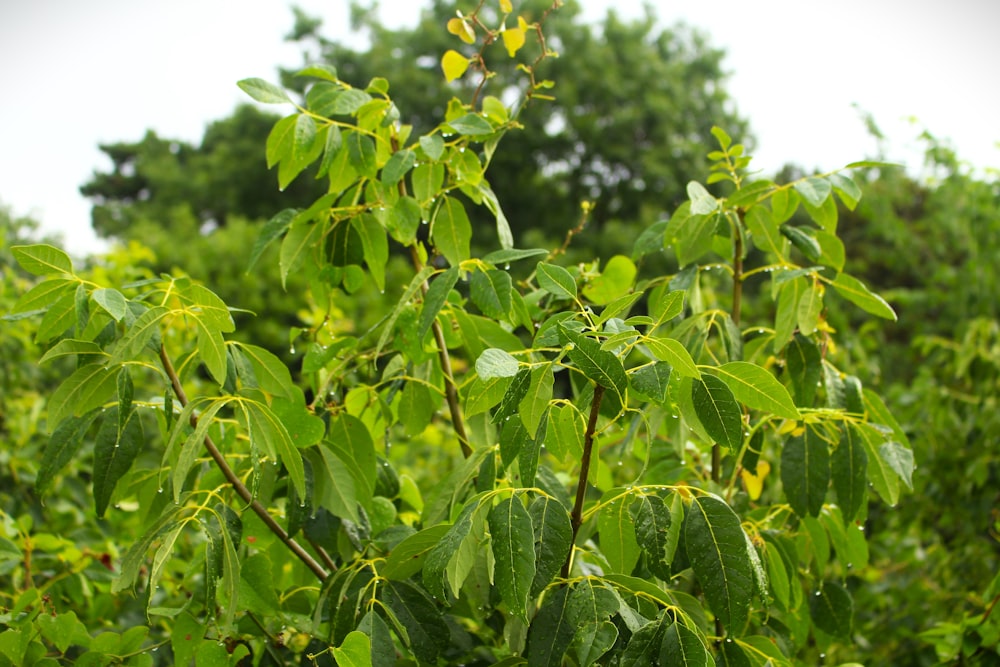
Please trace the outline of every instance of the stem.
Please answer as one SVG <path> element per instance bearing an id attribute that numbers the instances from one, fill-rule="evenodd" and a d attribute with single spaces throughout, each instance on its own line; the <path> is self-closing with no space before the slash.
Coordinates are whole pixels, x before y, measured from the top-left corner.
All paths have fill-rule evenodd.
<path id="1" fill-rule="evenodd" d="M 595 385 L 587 427 L 575 501 L 571 516 L 572 534 L 571 545 L 575 544 L 577 534 L 582 522 L 583 505 L 586 491 L 594 437 L 599 410 L 604 391 L 604 387 L 600 385 Z M 572 563 L 573 551 L 572 547 L 564 564 L 562 574 L 564 578 L 568 577 Z"/>
<path id="2" fill-rule="evenodd" d="M 739 326 L 741 315 L 742 294 L 744 277 L 743 270 L 743 237 L 742 233 L 744 213 L 742 209 L 738 212 L 738 220 L 734 226 L 733 233 L 734 237 L 733 278 L 732 308 L 731 317 L 735 325 Z M 716 442 L 712 448 L 712 463 L 711 480 L 717 484 L 721 481 L 721 460 L 722 456 L 721 445 Z"/>
<path id="3" fill-rule="evenodd" d="M 439 321 L 436 317 L 432 322 L 431 326 L 438 349 L 438 354 L 445 382 L 445 395 L 456 436 L 458 437 L 464 458 L 469 458 L 473 452 L 467 433 L 458 395 L 458 389 L 453 376 L 452 367 L 446 341 Z M 419 271 L 423 267 L 415 247 L 410 245 L 411 259 L 415 268 Z M 425 281 L 421 287 L 422 292 L 426 294 L 429 285 Z"/>
<path id="4" fill-rule="evenodd" d="M 207 434 L 204 441 L 207 452 L 235 491 L 273 533 L 321 580 L 328 578 L 328 572 L 293 538 L 280 526 L 261 503 L 255 499 L 250 491 L 229 465 L 224 456 L 212 440 Z M 182 407 L 188 405 L 188 399 L 175 370 L 166 352 L 165 347 L 161 345 L 159 352 L 160 359 L 175 394 Z M 190 420 L 192 427 L 196 426 L 197 418 L 193 413 Z"/>

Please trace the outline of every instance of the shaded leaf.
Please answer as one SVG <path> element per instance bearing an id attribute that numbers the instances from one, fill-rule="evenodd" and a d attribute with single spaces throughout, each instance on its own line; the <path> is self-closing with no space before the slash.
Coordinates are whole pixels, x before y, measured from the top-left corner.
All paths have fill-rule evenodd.
<path id="1" fill-rule="evenodd" d="M 846 639 L 850 637 L 853 618 L 853 601 L 848 591 L 840 584 L 826 580 L 820 589 L 809 597 L 809 605 L 810 615 L 818 628 L 829 635 L 842 639 Z"/>
<path id="2" fill-rule="evenodd" d="M 831 473 L 833 485 L 845 521 L 852 521 L 865 502 L 867 494 L 867 478 L 868 456 L 858 431 L 850 425 L 844 429 L 840 442 L 831 455 Z"/>
<path id="3" fill-rule="evenodd" d="M 488 518 L 492 540 L 492 548 L 495 560 L 494 577 L 501 596 L 510 611 L 527 621 L 527 603 L 530 593 L 530 588 L 536 572 L 533 528 L 531 518 L 520 499 L 515 497 L 508 497 L 500 502 L 490 510 Z"/>
<path id="4" fill-rule="evenodd" d="M 450 630 L 439 610 L 430 598 L 418 587 L 406 581 L 387 580 L 380 588 L 384 604 L 391 610 L 393 619 L 399 622 L 405 631 L 405 636 L 401 635 L 402 640 L 419 660 L 434 663 L 445 649 L 449 646 Z"/>
<path id="5" fill-rule="evenodd" d="M 436 247 L 452 266 L 456 266 L 470 257 L 471 224 L 463 204 L 453 197 L 445 196 L 441 204 L 438 208 L 431 227 L 431 237 Z"/>
<path id="6" fill-rule="evenodd" d="M 560 334 L 573 345 L 567 349 L 567 355 L 584 374 L 599 385 L 616 391 L 621 402 L 624 402 L 627 393 L 628 379 L 621 361 L 612 353 L 601 349 L 600 344 L 594 340 L 565 326 L 560 324 Z"/>
<path id="7" fill-rule="evenodd" d="M 144 442 L 143 428 L 138 413 L 132 412 L 125 424 L 125 428 L 119 429 L 118 408 L 116 406 L 108 410 L 95 439 L 94 450 L 93 484 L 96 512 L 99 517 L 103 517 L 117 483 L 130 469 Z"/>
<path id="8" fill-rule="evenodd" d="M 529 505 L 528 509 L 534 533 L 535 563 L 535 572 L 529 593 L 530 597 L 540 594 L 559 571 L 568 556 L 572 543 L 573 534 L 569 515 L 565 507 L 555 499 L 545 496 L 539 496 Z"/>
<path id="9" fill-rule="evenodd" d="M 828 443 L 811 427 L 807 427 L 804 435 L 793 436 L 787 439 L 783 447 L 781 457 L 781 478 L 786 496 L 792 508 L 800 517 L 811 516 L 818 516 L 822 508 L 830 481 L 830 456 Z"/>
<path id="10" fill-rule="evenodd" d="M 540 608 L 533 618 L 527 633 L 525 655 L 529 665 L 540 667 L 561 667 L 564 655 L 569 648 L 577 629 L 569 609 L 569 587 L 560 586 L 546 595 Z"/>
<path id="11" fill-rule="evenodd" d="M 711 375 L 705 375 L 700 379 L 692 379 L 692 402 L 696 415 L 707 433 L 713 440 L 734 450 L 738 449 L 742 443 L 743 433 L 743 416 L 742 411 L 733 394 L 725 382 Z"/>

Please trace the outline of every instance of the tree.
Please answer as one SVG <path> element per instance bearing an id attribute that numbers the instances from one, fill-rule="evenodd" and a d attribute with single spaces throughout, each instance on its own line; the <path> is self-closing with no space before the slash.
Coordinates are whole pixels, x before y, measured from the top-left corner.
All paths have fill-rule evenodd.
<path id="1" fill-rule="evenodd" d="M 64 251 L 44 243 L 11 249 L 22 268 L 42 278 L 15 304 L 14 313 L 45 310 L 36 335 L 48 359 L 69 358 L 77 367 L 53 393 L 46 415 L 51 436 L 35 470 L 39 494 L 82 467 L 91 475 L 95 514 L 140 529 L 111 580 L 94 583 L 111 604 L 127 605 L 131 590 L 155 623 L 91 635 L 66 608 L 86 562 L 44 576 L 44 599 L 29 574 L 35 535 L 30 521 L 0 521 L 15 586 L 3 606 L 25 612 L 4 617 L 0 652 L 11 664 L 35 664 L 46 653 L 87 662 L 232 664 L 246 656 L 277 663 L 393 665 L 398 659 L 427 664 L 790 664 L 855 659 L 853 595 L 869 556 L 863 532 L 870 484 L 883 500 L 894 505 L 914 472 L 908 440 L 882 399 L 849 371 L 823 310 L 849 304 L 875 317 L 895 319 L 893 308 L 847 271 L 846 257 L 834 253 L 839 205 L 855 208 L 861 193 L 848 168 L 784 183 L 748 178 L 746 148 L 716 126 L 707 181 L 723 184 L 720 197 L 695 180 L 669 221 L 652 223 L 635 240 L 636 257 L 670 248 L 681 269 L 642 281 L 629 257 L 564 266 L 546 249 L 518 249 L 481 166 L 519 122 L 496 96 L 452 101 L 439 123 L 420 135 L 401 122 L 383 81 L 353 87 L 328 65 L 304 70 L 314 87 L 305 104 L 275 123 L 268 149 L 284 184 L 313 166 L 328 189 L 309 208 L 272 218 L 249 255 L 252 264 L 270 243 L 278 245 L 280 281 L 303 275 L 313 303 L 331 308 L 333 290 L 366 281 L 387 292 L 388 304 L 368 331 L 343 332 L 324 317 L 300 341 L 308 347 L 299 378 L 265 348 L 233 339 L 233 314 L 215 292 L 184 275 L 132 279 L 81 271 Z M 502 39 L 513 59 L 520 55 L 514 26 L 537 36 L 543 29 L 500 0 L 501 16 L 468 14 L 483 53 Z M 289 92 L 260 78 L 240 82 L 259 103 L 292 105 Z M 409 255 L 408 281 L 387 282 L 390 245 Z M 766 318 L 743 308 L 754 292 L 775 305 Z M 491 212 L 490 229 L 473 228 L 467 212 L 477 204 Z M 529 59 L 525 93 L 547 90 Z M 801 207 L 817 229 L 789 222 Z M 515 282 L 507 266 L 534 266 Z M 444 53 L 445 73 L 455 77 L 455 56 Z M 169 645 L 171 656 L 157 657 L 144 649 Z M 472 237 L 497 249 L 474 254 Z"/>

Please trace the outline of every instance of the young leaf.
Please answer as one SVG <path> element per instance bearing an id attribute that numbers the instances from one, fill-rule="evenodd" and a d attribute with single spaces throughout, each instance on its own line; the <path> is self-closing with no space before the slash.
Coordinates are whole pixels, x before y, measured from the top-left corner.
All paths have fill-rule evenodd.
<path id="1" fill-rule="evenodd" d="M 912 450 L 899 443 L 890 441 L 882 444 L 879 448 L 879 453 L 882 459 L 887 462 L 892 469 L 909 489 L 913 490 L 912 481 L 912 474 L 914 467 L 914 456 Z"/>
<path id="2" fill-rule="evenodd" d="M 743 434 L 743 416 L 742 411 L 733 394 L 725 382 L 711 375 L 705 375 L 700 379 L 692 379 L 692 401 L 695 412 L 704 429 L 713 440 L 735 451 L 742 445 Z"/>
<path id="3" fill-rule="evenodd" d="M 511 612 L 527 621 L 527 604 L 533 579 L 536 571 L 533 528 L 531 518 L 518 497 L 508 497 L 492 508 L 489 514 L 488 520 L 492 537 L 492 548 L 496 564 L 494 572 L 497 587 L 502 598 Z"/>
<path id="4" fill-rule="evenodd" d="M 427 551 L 422 571 L 422 580 L 424 585 L 433 596 L 445 599 L 448 582 L 446 576 L 446 571 L 450 562 L 458 556 L 459 548 L 469 535 L 473 525 L 472 516 L 479 506 L 479 502 L 471 499 L 462 510 L 455 522 L 432 548 Z M 456 589 L 462 585 L 463 581 L 450 581 L 452 588 Z"/>
<path id="5" fill-rule="evenodd" d="M 295 398 L 295 387 L 288 368 L 277 356 L 264 348 L 254 345 L 243 343 L 237 343 L 233 346 L 248 360 L 251 367 L 259 388 L 268 393 L 290 399 Z"/>
<path id="6" fill-rule="evenodd" d="M 721 380 L 731 389 L 736 399 L 753 409 L 762 410 L 787 419 L 797 419 L 801 416 L 787 390 L 770 372 L 758 365 L 749 362 L 733 361 L 713 369 Z"/>
<path id="7" fill-rule="evenodd" d="M 805 290 L 800 299 L 796 311 L 799 330 L 802 335 L 808 336 L 813 334 L 818 326 L 823 307 L 823 298 L 825 291 L 821 283 L 815 282 Z"/>
<path id="8" fill-rule="evenodd" d="M 66 252 L 49 244 L 36 244 L 25 246 L 12 246 L 11 251 L 19 265 L 26 271 L 32 274 L 41 276 L 48 275 L 73 274 L 72 261 Z"/>
<path id="9" fill-rule="evenodd" d="M 368 635 L 360 631 L 352 631 L 346 637 L 340 647 L 332 647 L 332 653 L 337 665 L 341 667 L 372 667 L 373 663 L 372 646 Z"/>
<path id="10" fill-rule="evenodd" d="M 862 282 L 847 274 L 840 273 L 832 284 L 836 291 L 842 296 L 864 310 L 876 316 L 894 321 L 898 318 L 890 305 L 881 297 L 871 292 Z"/>
<path id="11" fill-rule="evenodd" d="M 691 213 L 695 215 L 706 215 L 715 212 L 719 206 L 718 200 L 709 193 L 701 184 L 696 181 L 690 181 L 687 185 L 687 193 L 691 203 Z"/>
<path id="12" fill-rule="evenodd" d="M 493 133 L 494 129 L 490 123 L 479 114 L 469 113 L 448 122 L 451 128 L 460 135 L 473 136 L 481 136 Z"/>
<path id="13" fill-rule="evenodd" d="M 549 422 L 545 442 L 546 446 L 553 456 L 560 460 L 565 461 L 568 455 L 577 458 L 582 456 L 585 425 L 582 415 L 571 405 L 557 405 L 552 406 L 549 411 Z"/>
<path id="14" fill-rule="evenodd" d="M 807 427 L 804 435 L 791 437 L 786 440 L 781 455 L 781 478 L 786 496 L 793 510 L 801 517 L 818 516 L 822 508 L 830 481 L 830 456 L 828 443 L 816 431 L 813 427 Z"/>
<path id="15" fill-rule="evenodd" d="M 685 548 L 694 572 L 704 591 L 705 597 L 711 610 L 730 633 L 739 633 L 749 620 L 749 609 L 754 587 L 751 561 L 747 551 L 747 541 L 738 516 L 725 502 L 713 496 L 703 496 L 693 499 L 687 515 L 684 528 Z"/>
<path id="16" fill-rule="evenodd" d="M 120 322 L 125 317 L 127 304 L 125 297 L 118 290 L 111 288 L 95 289 L 91 295 L 95 302 L 117 321 Z"/>
<path id="17" fill-rule="evenodd" d="M 237 82 L 238 86 L 251 97 L 255 100 L 262 103 L 269 104 L 291 103 L 291 100 L 283 89 L 277 86 L 259 78 L 247 78 Z"/>
<path id="18" fill-rule="evenodd" d="M 848 427 L 857 429 L 865 449 L 868 461 L 867 473 L 869 482 L 882 499 L 892 507 L 898 502 L 900 492 L 898 475 L 881 455 L 880 448 L 885 442 L 885 437 L 882 432 L 869 424 L 856 424 Z"/>
<path id="19" fill-rule="evenodd" d="M 637 272 L 637 268 L 629 258 L 623 255 L 615 255 L 606 264 L 600 274 L 589 282 L 583 289 L 584 296 L 592 302 L 598 305 L 605 305 L 624 295 L 632 288 Z"/>
<path id="20" fill-rule="evenodd" d="M 305 474 L 301 455 L 289 436 L 284 426 L 270 408 L 265 404 L 251 400 L 244 400 L 240 402 L 246 416 L 248 434 L 251 444 L 273 454 L 285 465 L 297 493 L 302 497 L 305 493 Z"/>

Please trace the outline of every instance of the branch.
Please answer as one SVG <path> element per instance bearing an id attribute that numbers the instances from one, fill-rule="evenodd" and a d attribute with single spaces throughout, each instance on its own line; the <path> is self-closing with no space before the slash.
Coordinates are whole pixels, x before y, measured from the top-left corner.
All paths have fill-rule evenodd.
<path id="1" fill-rule="evenodd" d="M 328 572 L 293 538 L 282 528 L 259 501 L 255 499 L 250 491 L 229 465 L 224 456 L 208 435 L 203 442 L 209 454 L 226 479 L 238 494 L 270 530 L 321 580 L 328 578 Z M 160 359 L 175 394 L 182 407 L 188 405 L 188 399 L 163 345 L 161 345 L 159 352 Z M 192 427 L 196 426 L 197 418 L 193 413 L 190 419 Z"/>
<path id="2" fill-rule="evenodd" d="M 590 413 L 586 432 L 575 501 L 571 516 L 572 533 L 571 548 L 563 567 L 562 574 L 564 578 L 569 577 L 573 554 L 573 547 L 575 543 L 578 531 L 582 523 L 583 504 L 586 493 L 587 482 L 592 454 L 594 437 L 600 406 L 604 392 L 604 386 L 595 384 Z"/>

